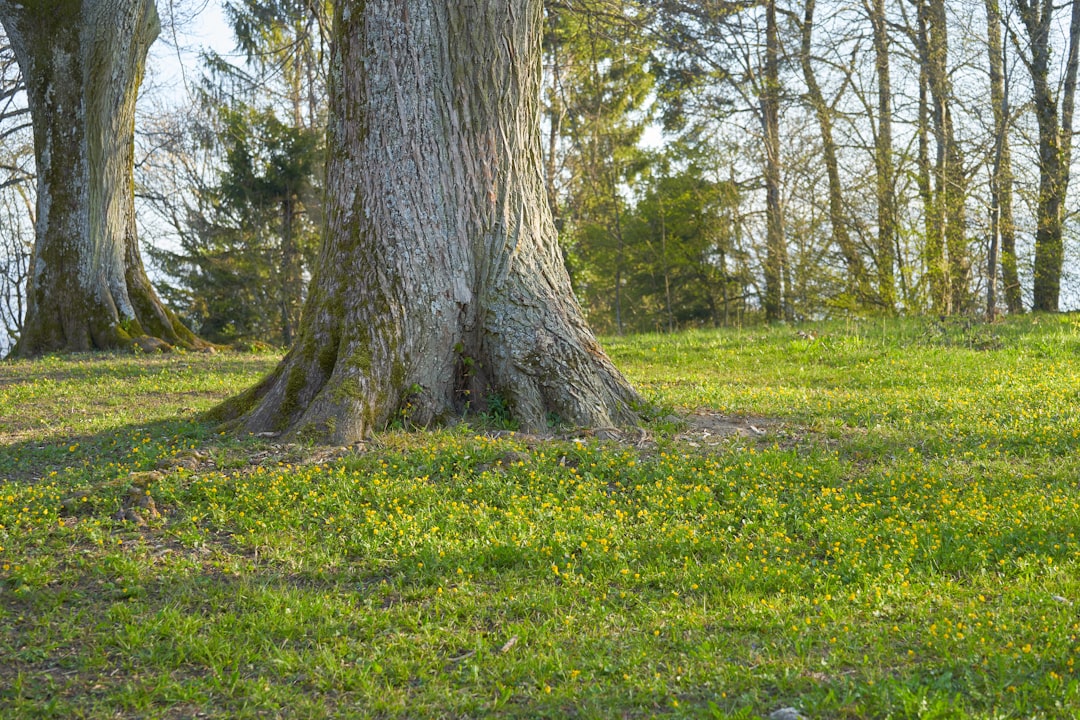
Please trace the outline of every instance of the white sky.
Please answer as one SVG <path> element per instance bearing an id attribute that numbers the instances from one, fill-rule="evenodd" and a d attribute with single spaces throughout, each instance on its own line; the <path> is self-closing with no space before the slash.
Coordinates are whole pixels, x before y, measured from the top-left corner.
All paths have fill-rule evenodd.
<path id="1" fill-rule="evenodd" d="M 144 102 L 173 106 L 185 103 L 187 92 L 186 85 L 197 81 L 201 73 L 199 55 L 206 50 L 214 50 L 221 54 L 229 54 L 233 49 L 233 38 L 220 7 L 219 0 L 158 0 L 158 10 L 162 20 L 162 30 L 158 39 L 151 47 L 147 63 L 147 69 L 140 98 Z"/>

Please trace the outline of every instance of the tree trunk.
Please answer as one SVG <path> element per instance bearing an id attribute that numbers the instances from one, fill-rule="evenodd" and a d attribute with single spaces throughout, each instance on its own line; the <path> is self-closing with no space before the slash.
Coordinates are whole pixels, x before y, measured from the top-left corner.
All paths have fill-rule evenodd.
<path id="1" fill-rule="evenodd" d="M 297 198 L 289 189 L 282 202 L 281 269 L 281 277 L 279 293 L 281 331 L 283 346 L 291 346 L 293 340 L 294 314 L 302 292 L 302 280 L 298 260 L 298 251 L 294 237 Z"/>
<path id="2" fill-rule="evenodd" d="M 967 247 L 965 206 L 967 191 L 967 178 L 964 171 L 962 151 L 956 137 L 951 111 L 952 92 L 948 71 L 947 21 L 944 0 L 914 0 L 918 16 L 916 39 L 920 69 L 919 125 L 920 157 L 920 188 L 926 212 L 926 232 L 925 249 L 926 269 L 933 310 L 945 314 L 966 312 L 971 309 L 970 280 L 970 259 Z M 932 121 L 936 155 L 933 171 L 934 186 L 931 192 L 928 179 L 927 119 Z"/>
<path id="3" fill-rule="evenodd" d="M 81 351 L 129 346 L 134 342 L 144 349 L 167 349 L 170 344 L 205 347 L 160 301 L 145 274 L 136 237 L 133 188 L 133 141 L 135 102 L 148 48 L 158 33 L 158 19 L 153 0 L 55 0 L 17 3 L 12 0 L 0 0 L 0 19 L 12 43 L 25 80 L 33 124 L 38 183 L 36 237 L 24 327 L 12 355 L 31 356 L 54 351 Z"/>
<path id="4" fill-rule="evenodd" d="M 401 414 L 418 425 L 449 418 L 498 395 L 525 429 L 542 430 L 553 416 L 570 424 L 600 428 L 635 422 L 638 397 L 600 349 L 584 321 L 563 266 L 543 182 L 539 121 L 541 3 L 537 0 L 479 0 L 468 5 L 449 0 L 345 0 L 338 5 L 331 79 L 327 211 L 324 243 L 294 347 L 267 380 L 218 409 L 219 417 L 239 417 L 244 428 L 305 434 L 338 443 L 353 442 Z"/>
<path id="5" fill-rule="evenodd" d="M 1063 257 L 1062 227 L 1071 155 L 1073 105 L 1077 78 L 1078 44 L 1080 37 L 1080 3 L 1072 3 L 1069 45 L 1065 69 L 1065 79 L 1061 93 L 1062 114 L 1060 127 L 1058 119 L 1058 98 L 1055 94 L 1050 77 L 1051 37 L 1054 7 L 1050 0 L 1016 0 L 1016 5 L 1026 31 L 1030 55 L 1025 59 L 1033 84 L 1033 96 L 1039 133 L 1040 183 L 1036 214 L 1037 224 L 1035 245 L 1033 309 L 1054 312 L 1058 311 Z"/>
<path id="6" fill-rule="evenodd" d="M 1000 259 L 1002 287 L 1008 312 L 1012 314 L 1023 312 L 1015 249 L 1016 240 L 1012 206 L 1012 185 L 1011 154 L 1008 136 L 1010 108 L 1001 31 L 1002 19 L 998 0 L 985 0 L 988 29 L 988 50 L 990 73 L 990 92 L 996 142 L 993 160 L 991 183 L 991 249 L 988 261 L 988 285 L 987 314 L 990 319 L 997 313 L 997 266 Z"/>
<path id="7" fill-rule="evenodd" d="M 877 244 L 878 298 L 887 313 L 895 312 L 896 302 L 895 280 L 897 231 L 892 131 L 892 100 L 888 29 L 885 13 L 884 0 L 874 0 L 868 9 L 872 24 L 878 92 L 878 126 L 875 142 L 876 190 L 878 237 Z"/>
<path id="8" fill-rule="evenodd" d="M 938 303 L 942 311 L 948 313 L 961 313 L 970 308 L 970 260 L 967 253 L 965 204 L 966 198 L 966 179 L 960 147 L 957 141 L 951 111 L 952 92 L 948 72 L 947 23 L 944 0 L 929 0 L 927 7 L 927 79 L 932 101 L 932 116 L 937 149 L 935 201 L 940 234 L 947 256 L 938 290 L 941 294 Z"/>
<path id="9" fill-rule="evenodd" d="M 940 212 L 941 207 L 940 198 L 935 194 L 932 183 L 932 169 L 929 155 L 931 114 L 930 103 L 929 76 L 930 55 L 927 28 L 927 0 L 914 0 L 917 15 L 916 44 L 919 58 L 917 135 L 918 139 L 918 188 L 923 207 L 924 227 L 923 257 L 932 312 L 947 313 L 946 301 L 947 291 L 944 243 L 944 222 Z"/>
<path id="10" fill-rule="evenodd" d="M 779 40 L 775 0 L 766 0 L 766 50 L 763 82 L 761 88 L 761 119 L 765 142 L 766 235 L 765 288 L 764 310 L 767 321 L 778 321 L 784 318 L 783 292 L 786 260 L 786 255 L 780 187 L 781 177 L 779 123 L 779 99 L 780 91 L 779 68 Z"/>
<path id="11" fill-rule="evenodd" d="M 812 62 L 812 39 L 814 23 L 815 0 L 806 0 L 802 22 L 800 62 L 810 104 L 815 114 L 822 140 L 823 159 L 825 164 L 828 181 L 829 215 L 833 244 L 843 256 L 847 272 L 847 292 L 860 304 L 866 302 L 870 294 L 862 258 L 851 238 L 848 228 L 848 218 L 843 206 L 843 187 L 839 171 L 836 145 L 833 134 L 833 110 L 826 102 L 815 75 Z"/>
<path id="12" fill-rule="evenodd" d="M 612 170 L 609 175 L 610 196 L 614 213 L 614 224 L 612 231 L 616 241 L 616 265 L 614 279 L 614 306 L 617 334 L 621 337 L 624 333 L 624 324 L 622 308 L 622 297 L 623 273 L 626 251 L 622 226 L 621 207 L 621 198 L 617 188 L 614 171 Z"/>

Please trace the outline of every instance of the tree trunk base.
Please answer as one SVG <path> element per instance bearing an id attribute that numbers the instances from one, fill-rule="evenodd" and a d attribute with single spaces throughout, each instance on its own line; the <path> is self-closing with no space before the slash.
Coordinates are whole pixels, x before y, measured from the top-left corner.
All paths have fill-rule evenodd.
<path id="1" fill-rule="evenodd" d="M 295 346 L 272 374 L 253 389 L 218 408 L 213 416 L 253 432 L 282 432 L 346 445 L 398 419 L 423 427 L 499 406 L 525 431 L 543 431 L 552 423 L 603 429 L 637 422 L 638 396 L 595 342 L 572 292 L 544 191 L 538 119 L 541 5 L 537 0 L 488 0 L 464 4 L 451 0 L 339 2 L 335 33 L 328 136 L 327 197 L 324 243 Z"/>

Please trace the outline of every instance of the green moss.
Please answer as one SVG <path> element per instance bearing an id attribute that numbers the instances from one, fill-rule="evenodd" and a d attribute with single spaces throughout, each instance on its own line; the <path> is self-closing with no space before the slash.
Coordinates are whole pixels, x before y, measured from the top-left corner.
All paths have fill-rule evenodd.
<path id="1" fill-rule="evenodd" d="M 373 359 L 369 348 L 365 347 L 352 353 L 349 358 L 349 364 L 354 367 L 362 373 L 366 375 L 370 375 L 373 365 Z"/>
<path id="2" fill-rule="evenodd" d="M 299 408 L 299 397 L 307 383 L 306 374 L 300 363 L 296 363 L 290 369 L 286 381 L 284 396 L 280 405 L 276 424 L 278 429 L 284 429 Z"/>
<path id="3" fill-rule="evenodd" d="M 391 371 L 391 385 L 396 389 L 402 388 L 405 382 L 406 376 L 406 370 L 405 365 L 401 360 L 396 359 L 393 364 Z"/>

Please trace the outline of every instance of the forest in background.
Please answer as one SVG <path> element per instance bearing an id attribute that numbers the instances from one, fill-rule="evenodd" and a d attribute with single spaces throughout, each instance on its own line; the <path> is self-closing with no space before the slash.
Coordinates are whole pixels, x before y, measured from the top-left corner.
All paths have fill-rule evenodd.
<path id="1" fill-rule="evenodd" d="M 1076 308 L 1077 227 L 1068 194 L 1080 7 L 1024 0 L 862 0 L 858 2 L 682 2 L 678 0 L 548 0 L 544 41 L 544 181 L 578 299 L 597 332 L 616 334 L 860 314 L 983 315 Z M 186 103 L 165 111 L 144 107 L 136 131 L 136 180 L 142 236 L 163 295 L 191 328 L 214 343 L 289 345 L 293 339 L 319 244 L 331 5 L 313 0 L 225 1 L 238 54 L 203 56 Z M 32 137 L 14 60 L 6 50 L 0 59 L 0 316 L 10 339 L 19 334 L 32 247 L 35 199 Z"/>

